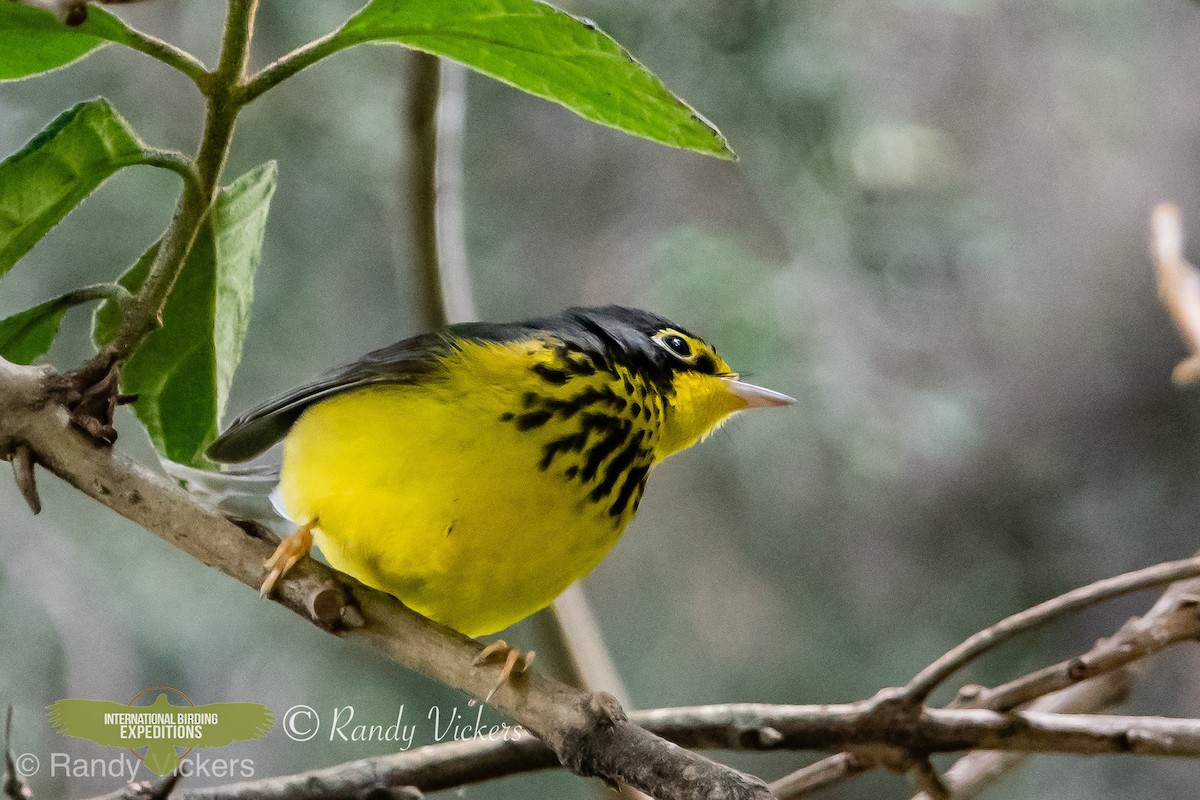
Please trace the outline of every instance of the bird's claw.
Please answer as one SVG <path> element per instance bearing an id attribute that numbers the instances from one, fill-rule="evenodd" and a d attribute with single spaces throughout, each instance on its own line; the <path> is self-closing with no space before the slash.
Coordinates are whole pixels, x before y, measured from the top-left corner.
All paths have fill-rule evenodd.
<path id="1" fill-rule="evenodd" d="M 484 648 L 473 661 L 473 666 L 481 666 L 503 657 L 504 663 L 497 681 L 484 699 L 485 703 L 489 702 L 497 690 L 515 676 L 519 676 L 525 673 L 532 664 L 536 657 L 536 652 L 532 650 L 524 652 L 507 644 L 504 640 L 498 640 L 484 647 Z"/>
<path id="2" fill-rule="evenodd" d="M 260 588 L 260 597 L 266 598 L 272 591 L 278 580 L 284 575 L 302 558 L 310 553 L 312 546 L 312 530 L 316 520 L 301 526 L 292 534 L 283 538 L 271 556 L 263 563 L 267 574 Z"/>

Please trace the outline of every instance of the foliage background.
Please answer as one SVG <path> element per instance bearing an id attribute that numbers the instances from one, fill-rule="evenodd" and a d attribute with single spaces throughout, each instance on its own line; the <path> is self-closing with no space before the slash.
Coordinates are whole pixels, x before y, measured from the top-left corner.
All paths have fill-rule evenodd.
<path id="1" fill-rule="evenodd" d="M 817 2 L 580 0 L 563 6 L 594 19 L 723 130 L 742 160 L 731 165 L 628 138 L 483 78 L 470 76 L 465 164 L 468 246 L 482 318 L 512 320 L 579 303 L 620 302 L 653 308 L 709 338 L 735 366 L 802 401 L 794 409 L 753 415 L 658 470 L 634 527 L 585 585 L 637 706 L 736 701 L 845 702 L 901 682 L 971 631 L 1069 587 L 1194 550 L 1200 423 L 1195 394 L 1171 389 L 1167 374 L 1181 350 L 1156 304 L 1145 244 L 1149 208 L 1170 197 L 1199 220 L 1200 8 L 1184 0 L 822 0 Z M 46 512 L 32 519 L 8 480 L 0 480 L 0 700 L 15 705 L 15 751 L 111 758 L 112 752 L 54 735 L 41 709 L 64 696 L 121 700 L 152 684 L 174 685 L 200 702 L 249 699 L 275 708 L 355 706 L 360 721 L 391 724 L 398 710 L 429 739 L 428 708 L 469 712 L 464 699 L 293 618 L 52 480 L 42 480 Z M 414 330 L 399 197 L 404 52 L 397 48 L 357 48 L 301 74 L 242 115 L 228 176 L 273 157 L 281 162 L 245 357 L 230 403 L 234 411 Z M 179 185 L 175 176 L 142 168 L 122 171 L 12 271 L 0 296 L 0 318 L 83 283 L 115 278 L 164 228 Z M 112 47 L 52 76 L 0 87 L 0 151 L 11 153 L 69 104 L 102 93 L 150 144 L 192 150 L 202 119 L 193 86 L 159 63 Z M 1198 766 L 1190 762 L 1042 758 L 992 797 L 1193 797 Z M 1006 648 L 973 671 L 979 682 L 1000 680 L 1084 648 L 1146 602 L 1141 598 L 1094 612 Z M 263 4 L 253 67 L 340 23 L 355 5 L 295 0 Z M 121 16 L 212 61 L 221 24 L 220 4 L 161 1 L 120 8 Z M 292 772 L 386 751 L 386 744 L 289 741 L 277 732 L 267 741 L 208 754 L 254 759 L 259 776 Z M 1200 664 L 1191 650 L 1156 658 L 1131 702 L 1139 712 L 1200 716 Z M 464 789 L 460 797 L 594 797 L 594 789 L 568 775 L 547 775 Z M 49 360 L 65 368 L 87 357 L 87 313 L 71 312 Z M 115 780 L 52 779 L 33 778 L 38 794 L 78 796 L 115 787 Z M 842 798 L 903 796 L 901 779 L 873 775 L 830 794 Z M 773 778 L 801 762 L 789 755 L 735 757 L 734 762 Z M 131 417 L 122 418 L 122 444 L 148 462 L 154 457 Z M 507 638 L 539 648 L 540 626 L 526 622 Z"/>

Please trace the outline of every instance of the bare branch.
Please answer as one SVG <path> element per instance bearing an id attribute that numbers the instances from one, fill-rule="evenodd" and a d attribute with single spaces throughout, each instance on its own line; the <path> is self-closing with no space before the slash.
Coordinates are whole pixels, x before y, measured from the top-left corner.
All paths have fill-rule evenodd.
<path id="1" fill-rule="evenodd" d="M 295 787 L 293 777 L 278 778 L 209 789 L 184 791 L 175 789 L 178 773 L 174 773 L 158 785 L 145 781 L 131 784 L 123 789 L 92 799 L 97 800 L 180 800 L 203 797 L 213 800 L 260 800 L 318 798 L 322 800 L 385 800 L 421 800 L 422 792 L 412 787 L 390 785 L 378 782 L 375 776 L 363 774 L 363 770 L 348 769 L 335 780 L 326 780 L 315 776 L 301 788 Z"/>
<path id="2" fill-rule="evenodd" d="M 464 190 L 464 135 L 468 70 L 463 65 L 450 61 L 443 61 L 437 112 L 437 174 L 436 221 L 438 251 L 446 317 L 450 323 L 478 320 L 469 273 L 466 248 Z"/>
<path id="3" fill-rule="evenodd" d="M 1174 583 L 1144 616 L 1130 620 L 1110 638 L 1101 641 L 1088 652 L 991 689 L 968 688 L 953 704 L 958 707 L 986 708 L 1003 711 L 1023 705 L 1037 698 L 1122 668 L 1174 644 L 1200 640 L 1200 579 Z"/>
<path id="4" fill-rule="evenodd" d="M 855 704 L 790 706 L 757 704 L 735 704 L 663 709 L 631 713 L 630 720 L 646 731 L 657 734 L 681 747 L 725 750 L 840 749 L 853 744 L 880 762 L 908 770 L 932 753 L 987 749 L 1017 754 L 1056 753 L 1087 755 L 1112 754 L 1200 757 L 1200 720 L 1111 715 L 1069 714 L 1032 711 L 1003 714 L 987 710 L 961 709 L 931 709 L 899 725 L 891 702 L 874 700 Z M 214 788 L 176 791 L 179 800 L 319 800 L 332 796 L 310 787 L 344 787 L 411 786 L 427 793 L 468 783 L 557 766 L 555 756 L 541 741 L 527 736 L 511 741 L 469 741 L 438 744 L 282 778 L 258 780 Z M 719 787 L 698 782 L 682 797 L 712 797 Z M 839 756 L 840 774 L 848 774 L 857 768 L 851 757 Z M 682 796 L 663 784 L 655 797 Z M 358 784 L 348 778 L 358 775 Z"/>
<path id="5" fill-rule="evenodd" d="M 1023 754 L 988 751 L 974 751 L 960 759 L 946 771 L 942 780 L 955 800 L 969 800 L 1024 764 L 1029 756 Z M 1063 712 L 1091 712 L 1110 707 L 1123 701 L 1127 697 L 1130 686 L 1129 672 L 1122 669 L 1040 698 L 1030 707 L 1030 711 Z M 913 800 L 934 800 L 929 793 L 923 792 L 914 796 Z"/>
<path id="6" fill-rule="evenodd" d="M 412 241 L 413 265 L 418 287 L 417 307 L 422 328 L 429 330 L 451 323 L 477 319 L 466 262 L 462 185 L 463 179 L 462 157 L 466 70 L 459 65 L 444 64 L 435 56 L 414 51 L 410 56 L 408 98 L 404 118 L 408 126 L 408 167 L 404 182 L 408 197 L 408 238 Z M 625 707 L 629 700 L 580 584 L 573 585 L 554 601 L 551 612 L 557 625 L 547 635 L 562 648 L 585 690 L 609 692 Z M 623 787 L 622 794 L 629 800 L 639 800 L 645 796 Z"/>
<path id="7" fill-rule="evenodd" d="M 1095 711 L 1121 702 L 1128 693 L 1130 677 L 1126 667 L 1173 644 L 1200 639 L 1200 609 L 1197 605 L 1200 579 L 1173 583 L 1144 616 L 1130 620 L 1113 636 L 1100 642 L 1089 652 L 992 689 L 971 688 L 956 699 L 955 705 L 1004 711 L 1034 700 L 1029 710 L 1044 711 Z M 971 753 L 952 766 L 945 778 L 955 798 L 962 800 L 972 797 L 1024 762 L 1025 756 L 987 751 Z M 931 800 L 928 795 L 919 795 L 913 800 Z"/>
<path id="8" fill-rule="evenodd" d="M 418 324 L 421 330 L 434 330 L 447 324 L 446 309 L 438 251 L 437 220 L 437 146 L 438 108 L 441 66 L 437 56 L 415 51 L 409 54 L 408 98 L 403 118 L 408 127 L 407 148 L 407 169 L 401 181 L 407 194 L 408 217 L 407 238 L 411 243 L 412 265 L 417 281 L 418 294 L 416 308 L 419 315 Z"/>
<path id="9" fill-rule="evenodd" d="M 1200 556 L 1161 564 L 1098 581 L 1071 591 L 1013 615 L 973 635 L 938 659 L 912 679 L 903 690 L 904 697 L 911 702 L 923 702 L 933 690 L 958 670 L 988 651 L 1020 634 L 1079 610 L 1131 593 L 1200 575 Z"/>
<path id="10" fill-rule="evenodd" d="M 582 685 L 592 691 L 605 691 L 616 697 L 623 707 L 630 707 L 629 697 L 609 652 L 582 586 L 576 582 L 555 600 L 552 609 L 555 627 L 551 634 L 560 637 L 572 666 Z"/>
<path id="11" fill-rule="evenodd" d="M 792 800 L 810 795 L 814 792 L 831 784 L 854 776 L 877 766 L 871 761 L 866 761 L 848 750 L 826 757 L 791 773 L 769 784 L 772 793 L 781 800 Z"/>
<path id="12" fill-rule="evenodd" d="M 1113 636 L 1099 643 L 1087 653 L 1022 677 L 996 688 L 964 687 L 952 705 L 961 708 L 985 708 L 997 711 L 1007 711 L 1049 694 L 1116 671 L 1175 643 L 1200 638 L 1200 609 L 1196 599 L 1200 594 L 1200 579 L 1173 583 L 1144 616 L 1129 621 Z M 772 790 L 782 798 L 798 798 L 877 766 L 872 760 L 860 754 L 843 752 L 805 767 L 772 784 Z M 1021 758 L 987 753 L 977 753 L 966 757 L 968 774 L 973 775 L 975 769 L 985 772 L 992 767 L 1011 769 Z M 1055 703 L 1034 706 L 1039 710 L 1062 710 L 1074 707 Z M 959 774 L 953 770 L 946 776 L 953 788 L 958 786 Z M 1093 680 L 1087 693 L 1096 693 Z M 1060 695 L 1073 703 L 1073 694 Z M 1115 684 L 1124 687 L 1126 680 L 1120 679 Z M 975 768 L 969 765 L 978 762 L 982 766 Z"/>

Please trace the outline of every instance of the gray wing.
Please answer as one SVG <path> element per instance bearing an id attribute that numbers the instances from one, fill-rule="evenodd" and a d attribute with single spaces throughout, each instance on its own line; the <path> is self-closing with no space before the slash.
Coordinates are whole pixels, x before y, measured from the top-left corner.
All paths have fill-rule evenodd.
<path id="1" fill-rule="evenodd" d="M 265 403 L 238 417 L 206 451 L 207 456 L 217 462 L 232 463 L 245 461 L 261 454 L 283 438 L 302 413 L 317 402 L 363 386 L 382 383 L 412 383 L 434 372 L 440 359 L 451 347 L 451 339 L 443 333 L 430 333 L 411 338 L 373 352 L 312 382 Z"/>

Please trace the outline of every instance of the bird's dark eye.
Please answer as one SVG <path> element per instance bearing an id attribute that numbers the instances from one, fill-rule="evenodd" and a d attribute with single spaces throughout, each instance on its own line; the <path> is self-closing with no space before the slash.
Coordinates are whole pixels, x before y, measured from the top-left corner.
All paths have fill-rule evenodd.
<path id="1" fill-rule="evenodd" d="M 662 337 L 661 341 L 664 346 L 673 353 L 681 358 L 686 359 L 690 358 L 693 354 L 690 344 L 681 336 L 674 334 L 669 334 Z"/>

